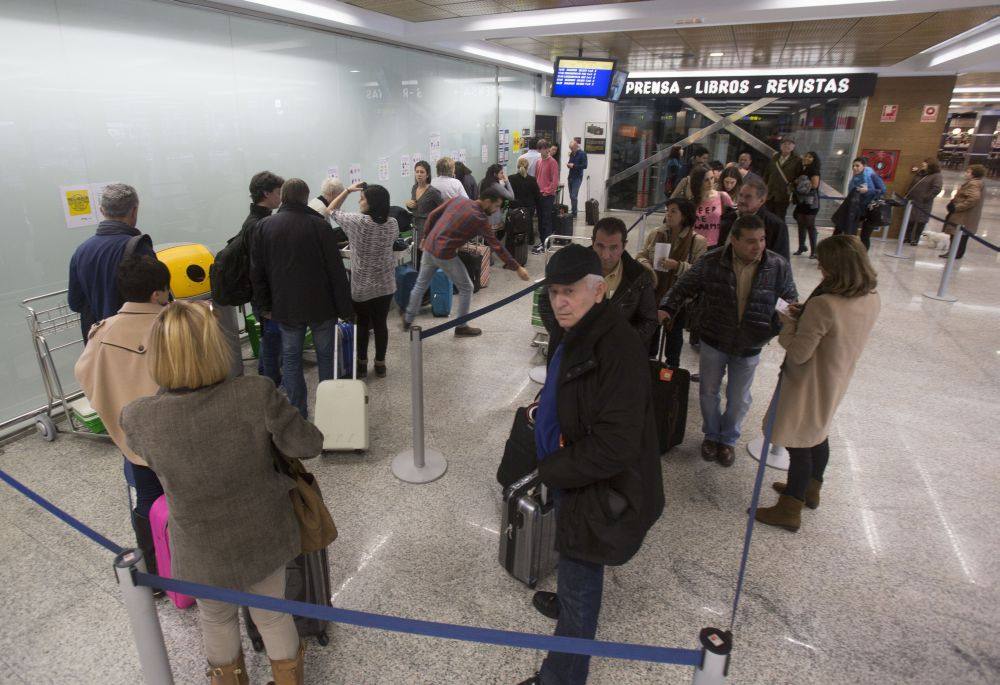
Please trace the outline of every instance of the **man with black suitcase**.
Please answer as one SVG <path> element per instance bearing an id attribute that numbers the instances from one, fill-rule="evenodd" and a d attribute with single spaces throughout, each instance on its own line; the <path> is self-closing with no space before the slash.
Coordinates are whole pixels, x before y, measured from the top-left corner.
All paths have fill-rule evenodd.
<path id="1" fill-rule="evenodd" d="M 545 283 L 557 321 L 566 334 L 551 357 L 536 416 L 535 431 L 539 478 L 554 494 L 556 513 L 556 547 L 558 551 L 558 594 L 538 592 L 532 601 L 541 613 L 558 619 L 555 635 L 594 639 L 602 600 L 604 566 L 625 564 L 638 551 L 648 530 L 661 515 L 665 501 L 647 363 L 647 348 L 615 307 L 605 300 L 606 286 L 600 258 L 594 251 L 580 245 L 570 245 L 556 252 L 546 266 Z M 550 652 L 536 675 L 522 684 L 585 683 L 589 669 L 589 656 Z"/>

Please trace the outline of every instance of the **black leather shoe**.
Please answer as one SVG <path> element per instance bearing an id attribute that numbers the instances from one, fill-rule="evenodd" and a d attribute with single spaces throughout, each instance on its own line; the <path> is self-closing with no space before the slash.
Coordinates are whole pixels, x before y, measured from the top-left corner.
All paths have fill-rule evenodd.
<path id="1" fill-rule="evenodd" d="M 535 675 L 528 679 L 520 682 L 518 685 L 541 685 L 540 674 L 536 673 Z"/>
<path id="2" fill-rule="evenodd" d="M 803 247 L 793 253 L 796 256 L 804 254 L 806 252 L 806 248 Z"/>
<path id="3" fill-rule="evenodd" d="M 556 593 L 542 591 L 538 591 L 534 593 L 532 600 L 533 605 L 539 613 L 553 620 L 557 620 L 559 616 L 559 610 L 558 597 Z"/>
<path id="4" fill-rule="evenodd" d="M 719 444 L 717 452 L 717 460 L 719 464 L 725 467 L 729 467 L 732 466 L 735 460 L 735 450 L 733 446 Z"/>

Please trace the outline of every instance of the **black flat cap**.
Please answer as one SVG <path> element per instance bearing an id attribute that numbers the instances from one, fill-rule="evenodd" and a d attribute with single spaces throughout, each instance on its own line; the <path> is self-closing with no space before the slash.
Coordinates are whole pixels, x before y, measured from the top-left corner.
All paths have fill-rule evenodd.
<path id="1" fill-rule="evenodd" d="M 558 250 L 549 260 L 546 266 L 544 284 L 568 285 L 576 282 L 590 274 L 603 276 L 601 261 L 597 254 L 591 249 L 579 244 L 571 244 Z"/>

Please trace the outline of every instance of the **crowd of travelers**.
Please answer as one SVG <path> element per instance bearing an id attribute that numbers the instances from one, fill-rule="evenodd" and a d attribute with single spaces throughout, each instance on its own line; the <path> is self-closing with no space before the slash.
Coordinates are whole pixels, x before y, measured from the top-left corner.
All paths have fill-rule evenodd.
<path id="1" fill-rule="evenodd" d="M 814 151 L 799 157 L 789 137 L 760 174 L 748 152 L 725 166 L 695 147 L 684 163 L 678 147 L 670 154 L 663 223 L 629 254 L 629 233 L 621 219 L 606 215 L 593 225 L 591 248 L 570 244 L 547 260 L 538 311 L 550 336 L 546 381 L 539 397 L 535 428 L 539 477 L 556 494 L 558 589 L 532 598 L 537 609 L 557 621 L 555 635 L 595 638 L 605 567 L 629 561 L 664 508 L 664 495 L 649 363 L 662 338 L 667 368 L 680 368 L 685 328 L 696 353 L 703 459 L 730 468 L 752 403 L 751 388 L 763 349 L 775 338 L 786 353 L 772 439 L 791 453 L 787 482 L 773 484 L 779 501 L 756 511 L 757 521 L 793 531 L 802 525 L 802 508 L 817 509 L 830 451 L 831 424 L 880 311 L 876 274 L 868 257 L 867 209 L 886 189 L 863 158 L 857 159 L 833 237 L 816 240 L 822 164 Z M 169 502 L 174 575 L 182 579 L 284 598 L 286 562 L 301 552 L 286 476 L 274 469 L 273 451 L 304 460 L 321 454 L 322 436 L 309 418 L 302 355 L 307 330 L 311 331 L 320 381 L 333 378 L 334 329 L 340 320 L 358 323 L 357 371 L 365 378 L 372 351 L 375 376 L 385 376 L 400 216 L 383 186 L 326 179 L 314 196 L 305 181 L 262 171 L 249 180 L 249 213 L 236 237 L 247 258 L 247 301 L 262 326 L 257 376 L 233 375 L 231 354 L 212 302 L 171 301 L 169 269 L 157 260 L 150 239 L 138 229 L 139 197 L 125 184 L 108 185 L 100 202 L 104 220 L 70 261 L 69 304 L 80 314 L 86 345 L 74 372 L 123 456 L 125 478 L 137 495 L 131 514 L 138 546 L 155 573 L 150 507 L 164 492 Z M 474 285 L 456 252 L 471 239 L 482 238 L 507 268 L 529 281 L 529 274 L 495 237 L 503 206 L 520 206 L 537 215 L 540 247 L 550 231 L 560 170 L 549 143 L 540 139 L 518 162 L 513 176 L 494 163 L 478 184 L 467 167 L 448 158 L 415 164 L 412 191 L 404 203 L 420 258 L 418 278 L 401 313 L 403 330 L 412 326 L 435 271 L 443 270 L 458 288 L 458 318 L 470 311 Z M 197 600 L 211 683 L 247 683 L 236 607 L 220 602 Z M 278 685 L 303 682 L 303 646 L 290 615 L 252 609 Z M 528 683 L 584 683 L 590 657 L 551 652 Z M 818 287 L 802 299 L 793 280 L 786 215 L 790 206 L 798 228 L 798 256 L 808 251 L 822 275 Z M 982 171 L 973 166 L 948 209 L 973 231 L 982 202 Z M 926 213 L 942 185 L 937 161 L 927 159 L 916 172 L 907 195 Z M 567 163 L 573 216 L 587 158 L 576 139 Z M 906 230 L 918 242 L 927 218 L 915 214 Z M 481 331 L 466 324 L 454 328 L 457 338 L 478 336 Z M 358 197 L 357 211 L 343 209 L 352 194 Z M 349 272 L 341 251 L 350 246 Z"/>

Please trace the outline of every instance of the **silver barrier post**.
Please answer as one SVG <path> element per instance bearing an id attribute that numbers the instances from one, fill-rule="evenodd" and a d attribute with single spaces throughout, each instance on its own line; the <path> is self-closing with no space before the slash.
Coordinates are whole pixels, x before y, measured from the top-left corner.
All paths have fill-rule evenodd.
<path id="1" fill-rule="evenodd" d="M 732 636 L 731 632 L 715 628 L 706 628 L 701 631 L 699 636 L 702 647 L 702 664 L 696 666 L 692 685 L 722 685 L 726 679 L 732 647 Z"/>
<path id="2" fill-rule="evenodd" d="M 148 685 L 173 685 L 174 682 L 160 624 L 158 618 L 151 588 L 137 585 L 133 576 L 135 571 L 146 573 L 146 566 L 140 550 L 130 549 L 122 552 L 115 558 L 114 565 L 118 583 L 121 588 L 139 658 L 144 681 Z"/>
<path id="3" fill-rule="evenodd" d="M 410 330 L 411 370 L 412 438 L 412 448 L 400 452 L 393 460 L 391 469 L 396 477 L 406 482 L 420 484 L 431 482 L 441 477 L 447 471 L 447 461 L 441 452 L 425 447 L 424 422 L 422 350 L 421 328 L 413 325 Z"/>
<path id="4" fill-rule="evenodd" d="M 893 254 L 887 251 L 883 255 L 893 258 L 910 259 L 913 257 L 903 254 L 903 248 L 912 208 L 912 201 L 906 200 L 902 221 L 900 225 L 896 250 Z"/>
<path id="5" fill-rule="evenodd" d="M 928 291 L 923 293 L 926 298 L 948 302 L 955 302 L 958 298 L 947 294 L 948 283 L 953 269 L 960 240 L 964 230 L 964 226 L 957 226 L 954 234 L 952 238 L 948 255 L 943 274 L 937 292 Z"/>

